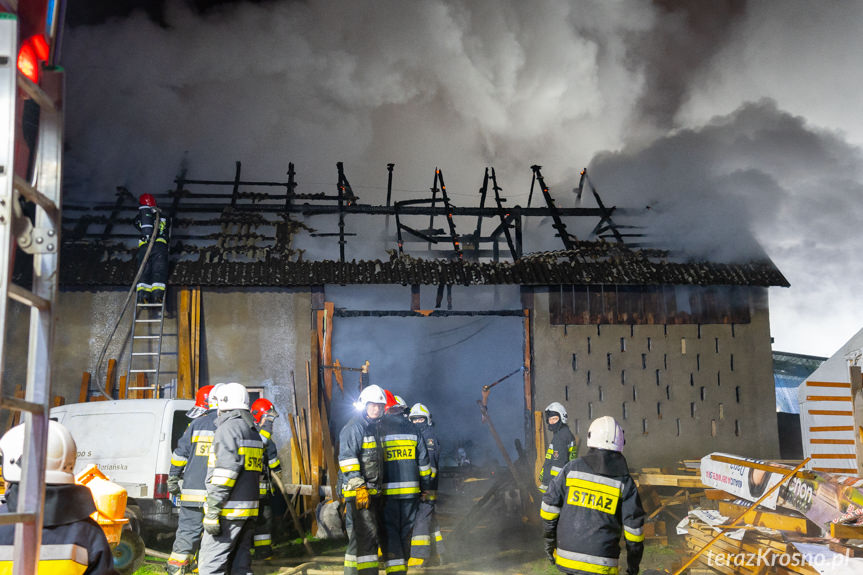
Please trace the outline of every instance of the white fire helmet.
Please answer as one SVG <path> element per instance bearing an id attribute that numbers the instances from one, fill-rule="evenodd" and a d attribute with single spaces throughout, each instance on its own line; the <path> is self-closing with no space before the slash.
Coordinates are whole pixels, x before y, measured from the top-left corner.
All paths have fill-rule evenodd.
<path id="1" fill-rule="evenodd" d="M 50 484 L 74 484 L 74 468 L 76 460 L 76 444 L 70 432 L 61 424 L 55 421 L 50 421 L 47 442 L 45 483 Z M 20 424 L 10 430 L 0 438 L 0 451 L 2 451 L 2 468 L 4 480 L 11 482 L 20 482 L 22 473 L 21 462 L 23 456 L 25 433 L 25 424 Z"/>
<path id="2" fill-rule="evenodd" d="M 398 395 L 394 395 L 394 397 L 399 407 L 403 408 L 403 410 L 407 410 L 408 406 L 406 402 L 402 397 Z"/>
<path id="3" fill-rule="evenodd" d="M 250 404 L 248 391 L 241 383 L 232 382 L 224 384 L 216 390 L 217 396 L 217 407 L 220 412 L 239 409 L 244 410 L 248 410 Z"/>
<path id="4" fill-rule="evenodd" d="M 432 425 L 431 416 L 430 412 L 426 406 L 420 403 L 415 403 L 412 407 L 409 414 L 409 417 L 412 421 L 414 418 L 425 417 L 427 425 Z"/>
<path id="5" fill-rule="evenodd" d="M 357 401 L 353 404 L 357 410 L 364 411 L 367 404 L 370 403 L 375 403 L 386 404 L 387 402 L 386 396 L 383 389 L 376 385 L 370 385 L 362 390 Z"/>
<path id="6" fill-rule="evenodd" d="M 563 424 L 567 424 L 568 419 L 567 412 L 563 405 L 558 402 L 553 402 L 545 408 L 545 412 L 552 412 L 557 413 L 560 417 Z"/>
<path id="7" fill-rule="evenodd" d="M 623 429 L 612 416 L 603 416 L 593 421 L 590 426 L 588 433 L 587 446 L 590 447 L 609 450 L 613 451 L 622 452 L 625 442 Z"/>
<path id="8" fill-rule="evenodd" d="M 210 392 L 208 400 L 209 409 L 218 409 L 218 392 L 220 388 L 225 384 L 223 383 L 218 383 L 213 386 Z"/>

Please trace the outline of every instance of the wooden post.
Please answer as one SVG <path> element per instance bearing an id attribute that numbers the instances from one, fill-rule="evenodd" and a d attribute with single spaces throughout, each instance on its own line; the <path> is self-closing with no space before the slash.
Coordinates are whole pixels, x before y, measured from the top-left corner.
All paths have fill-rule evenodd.
<path id="1" fill-rule="evenodd" d="M 311 337 L 311 361 L 307 363 L 307 374 L 309 382 L 309 442 L 311 481 L 313 492 L 310 498 L 311 509 L 315 509 L 320 500 L 319 489 L 321 482 L 321 471 L 323 466 L 322 447 L 322 427 L 320 407 L 319 370 L 319 352 L 317 342 L 317 334 L 313 333 Z M 313 516 L 312 525 L 312 533 L 316 531 L 316 520 Z"/>
<path id="2" fill-rule="evenodd" d="M 291 440 L 292 454 L 292 483 L 306 484 L 306 476 L 303 453 L 300 442 L 301 438 L 298 431 L 298 426 L 296 423 L 293 415 L 289 415 L 288 418 L 292 434 Z"/>
<path id="3" fill-rule="evenodd" d="M 529 308 L 523 309 L 524 317 L 524 347 L 523 372 L 525 421 L 524 419 L 526 444 L 529 450 L 531 447 L 531 442 L 526 439 L 537 435 L 542 433 L 544 426 L 541 418 L 539 424 L 535 424 L 535 418 L 531 416 L 534 412 L 534 402 L 532 364 L 531 360 L 532 356 L 531 329 L 531 312 Z M 535 455 L 539 458 L 540 453 L 544 453 L 544 448 Z"/>
<path id="4" fill-rule="evenodd" d="M 118 399 L 126 399 L 127 391 L 127 375 L 124 375 L 119 378 Z"/>
<path id="5" fill-rule="evenodd" d="M 192 376 L 193 390 L 199 389 L 200 383 L 200 338 L 201 316 L 201 289 L 198 287 L 193 289 L 192 318 Z"/>
<path id="6" fill-rule="evenodd" d="M 334 307 L 334 302 L 324 302 L 324 309 L 317 311 L 317 336 L 321 365 L 324 366 L 323 371 L 323 381 L 327 402 L 332 398 L 332 390 L 333 370 L 325 366 L 332 365 L 332 334 Z"/>
<path id="7" fill-rule="evenodd" d="M 136 387 L 146 387 L 148 383 L 147 375 L 144 373 L 138 372 L 134 375 L 136 375 Z M 143 398 L 147 398 L 148 391 L 142 389 L 134 390 L 132 398 L 134 399 Z"/>
<path id="8" fill-rule="evenodd" d="M 91 376 L 90 372 L 83 372 L 81 385 L 79 397 L 79 403 L 87 402 L 89 395 L 89 387 Z"/>
<path id="9" fill-rule="evenodd" d="M 55 407 L 63 405 L 65 405 L 65 397 L 61 396 L 54 396 L 53 399 L 52 405 Z"/>
<path id="10" fill-rule="evenodd" d="M 177 322 L 178 344 L 177 367 L 177 381 L 176 398 L 193 398 L 192 386 L 191 345 L 191 293 L 188 288 L 180 288 Z"/>
<path id="11" fill-rule="evenodd" d="M 539 411 L 534 411 L 535 446 L 536 454 L 534 470 L 534 481 L 538 480 L 540 472 L 544 464 L 545 458 L 546 445 L 544 434 L 545 430 L 543 412 Z"/>
<path id="12" fill-rule="evenodd" d="M 105 386 L 105 390 L 106 394 L 112 397 L 116 375 L 116 369 L 117 363 L 116 359 L 109 359 L 108 362 Z M 100 395 L 97 400 L 103 401 L 107 401 L 104 395 Z"/>

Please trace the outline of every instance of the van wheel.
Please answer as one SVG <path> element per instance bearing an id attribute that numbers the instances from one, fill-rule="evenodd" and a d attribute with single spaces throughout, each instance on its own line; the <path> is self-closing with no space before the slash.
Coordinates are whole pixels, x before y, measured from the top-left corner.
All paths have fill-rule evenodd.
<path id="1" fill-rule="evenodd" d="M 128 527 L 136 533 L 141 534 L 143 522 L 143 515 L 139 505 L 129 504 L 131 505 L 127 505 L 124 517 L 129 519 Z"/>
<path id="2" fill-rule="evenodd" d="M 118 545 L 112 550 L 114 562 L 114 567 L 120 575 L 130 575 L 139 569 L 144 562 L 145 558 L 145 545 L 143 540 L 140 535 L 130 530 L 123 529 L 121 539 Z"/>

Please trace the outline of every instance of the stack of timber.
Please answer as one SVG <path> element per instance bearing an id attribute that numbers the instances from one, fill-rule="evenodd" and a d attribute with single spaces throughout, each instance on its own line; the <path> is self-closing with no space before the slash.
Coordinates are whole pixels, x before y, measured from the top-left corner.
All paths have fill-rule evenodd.
<path id="1" fill-rule="evenodd" d="M 644 527 L 645 543 L 651 544 L 669 545 L 669 536 L 674 530 L 674 526 L 684 518 L 690 508 L 698 507 L 706 497 L 705 485 L 701 482 L 697 465 L 684 461 L 675 469 L 655 468 L 643 468 L 631 474 L 637 485 L 646 515 L 646 521 Z"/>

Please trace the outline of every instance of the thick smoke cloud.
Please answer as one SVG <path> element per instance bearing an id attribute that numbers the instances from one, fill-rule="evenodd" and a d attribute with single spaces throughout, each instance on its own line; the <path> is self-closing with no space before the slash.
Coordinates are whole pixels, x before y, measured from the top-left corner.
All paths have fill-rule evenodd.
<path id="1" fill-rule="evenodd" d="M 395 162 L 398 199 L 417 196 L 430 186 L 435 165 L 444 168 L 450 194 L 460 205 L 474 205 L 484 165 L 495 165 L 509 204 L 526 204 L 531 163 L 541 163 L 560 205 L 571 205 L 579 169 L 585 164 L 608 204 L 651 208 L 645 222 L 655 241 L 702 256 L 731 260 L 767 253 L 790 280 L 792 289 L 771 291 L 773 328 L 777 349 L 828 355 L 859 328 L 863 315 L 853 304 L 854 287 L 863 274 L 855 258 L 863 120 L 853 113 L 863 80 L 852 56 L 859 54 L 863 6 L 854 3 L 754 2 L 731 0 L 694 8 L 683 2 L 502 2 L 487 0 L 364 3 L 323 1 L 227 4 L 200 15 L 183 2 L 167 2 L 160 26 L 142 12 L 95 26 L 75 26 L 67 36 L 63 63 L 68 71 L 66 185 L 70 198 L 109 198 L 117 184 L 138 192 L 167 189 L 185 157 L 192 177 L 230 178 L 235 160 L 243 161 L 245 175 L 257 179 L 283 179 L 288 161 L 296 163 L 302 192 L 334 191 L 336 161 L 345 161 L 351 183 L 364 202 L 383 202 L 387 162 Z M 556 247 L 553 240 L 534 238 L 528 249 Z M 383 245 L 379 230 L 369 241 Z"/>

